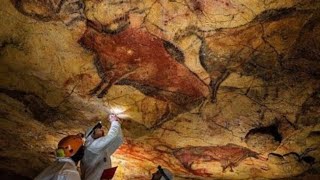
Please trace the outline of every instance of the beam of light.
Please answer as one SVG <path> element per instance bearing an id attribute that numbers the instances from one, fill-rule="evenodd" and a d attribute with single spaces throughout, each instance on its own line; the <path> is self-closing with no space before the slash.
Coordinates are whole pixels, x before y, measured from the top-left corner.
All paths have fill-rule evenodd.
<path id="1" fill-rule="evenodd" d="M 114 114 L 118 117 L 122 119 L 130 117 L 125 113 L 126 111 L 127 110 L 123 107 L 118 106 L 112 107 L 111 105 L 110 110 L 109 108 L 111 114 Z"/>
<path id="2" fill-rule="evenodd" d="M 115 108 L 111 108 L 111 112 L 116 115 L 121 114 L 125 112 L 125 109 L 121 107 L 113 107 Z"/>

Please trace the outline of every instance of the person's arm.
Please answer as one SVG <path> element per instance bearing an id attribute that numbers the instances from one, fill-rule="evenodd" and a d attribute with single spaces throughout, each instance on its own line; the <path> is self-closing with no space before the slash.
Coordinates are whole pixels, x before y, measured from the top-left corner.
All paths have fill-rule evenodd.
<path id="1" fill-rule="evenodd" d="M 117 135 L 107 148 L 106 150 L 109 155 L 111 155 L 122 145 L 123 141 L 123 134 L 121 128 L 120 126 L 120 128 Z"/>
<path id="2" fill-rule="evenodd" d="M 106 135 L 95 140 L 94 140 L 89 148 L 92 151 L 98 153 L 102 151 L 108 151 L 108 154 L 111 155 L 122 143 L 122 134 L 121 127 L 120 123 L 116 120 L 112 121 L 111 120 L 111 125 L 107 135 Z"/>

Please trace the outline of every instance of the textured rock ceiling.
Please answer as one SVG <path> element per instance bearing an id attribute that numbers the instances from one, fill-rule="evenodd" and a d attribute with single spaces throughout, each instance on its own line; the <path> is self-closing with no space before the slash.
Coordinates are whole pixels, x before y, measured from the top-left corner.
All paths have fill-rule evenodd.
<path id="1" fill-rule="evenodd" d="M 109 113 L 116 113 L 124 119 L 123 126 L 126 142 L 113 157 L 114 164 L 119 166 L 115 179 L 149 179 L 159 164 L 173 171 L 177 179 L 204 179 L 223 178 L 228 179 L 265 178 L 282 178 L 309 175 L 320 173 L 320 0 L 121 0 L 2 0 L 0 8 L 0 153 L 0 169 L 1 179 L 10 178 L 28 179 L 33 177 L 54 160 L 53 152 L 58 140 L 67 134 L 82 132 L 100 119 L 108 125 L 106 117 Z"/>

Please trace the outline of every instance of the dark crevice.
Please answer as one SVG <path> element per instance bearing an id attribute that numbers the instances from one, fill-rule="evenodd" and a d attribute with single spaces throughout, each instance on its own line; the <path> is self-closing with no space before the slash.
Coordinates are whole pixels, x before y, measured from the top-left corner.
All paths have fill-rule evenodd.
<path id="1" fill-rule="evenodd" d="M 12 90 L 1 88 L 0 89 L 0 93 L 6 94 L 6 95 L 23 103 L 26 108 L 26 111 L 29 110 L 32 114 L 35 119 L 41 122 L 54 121 L 57 117 L 58 119 L 58 109 L 54 107 L 50 107 L 50 106 L 46 104 L 46 102 L 37 95 L 35 94 L 17 90 Z"/>
<path id="2" fill-rule="evenodd" d="M 303 156 L 305 157 L 301 157 L 301 160 L 311 165 L 313 165 L 316 161 L 316 159 L 314 157 L 310 156 Z"/>
<path id="3" fill-rule="evenodd" d="M 265 134 L 273 136 L 275 141 L 276 141 L 281 143 L 282 139 L 282 137 L 280 133 L 278 131 L 278 125 L 274 124 L 266 127 L 261 127 L 253 129 L 250 130 L 245 137 L 247 139 L 250 135 L 259 134 Z"/>
<path id="4" fill-rule="evenodd" d="M 313 131 L 309 133 L 308 137 L 320 137 L 320 131 Z"/>

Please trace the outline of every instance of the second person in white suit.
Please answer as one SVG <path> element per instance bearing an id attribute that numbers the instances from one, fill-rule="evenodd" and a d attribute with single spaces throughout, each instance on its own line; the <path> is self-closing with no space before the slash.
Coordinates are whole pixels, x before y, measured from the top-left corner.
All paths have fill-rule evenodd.
<path id="1" fill-rule="evenodd" d="M 120 146 L 123 142 L 123 138 L 120 121 L 115 115 L 109 115 L 109 120 L 111 124 L 110 128 L 107 134 L 105 136 L 101 125 L 97 127 L 97 126 L 90 128 L 86 131 L 86 138 L 84 156 L 81 162 L 81 174 L 82 180 L 100 180 L 104 170 L 111 168 L 111 161 L 110 157 Z"/>

